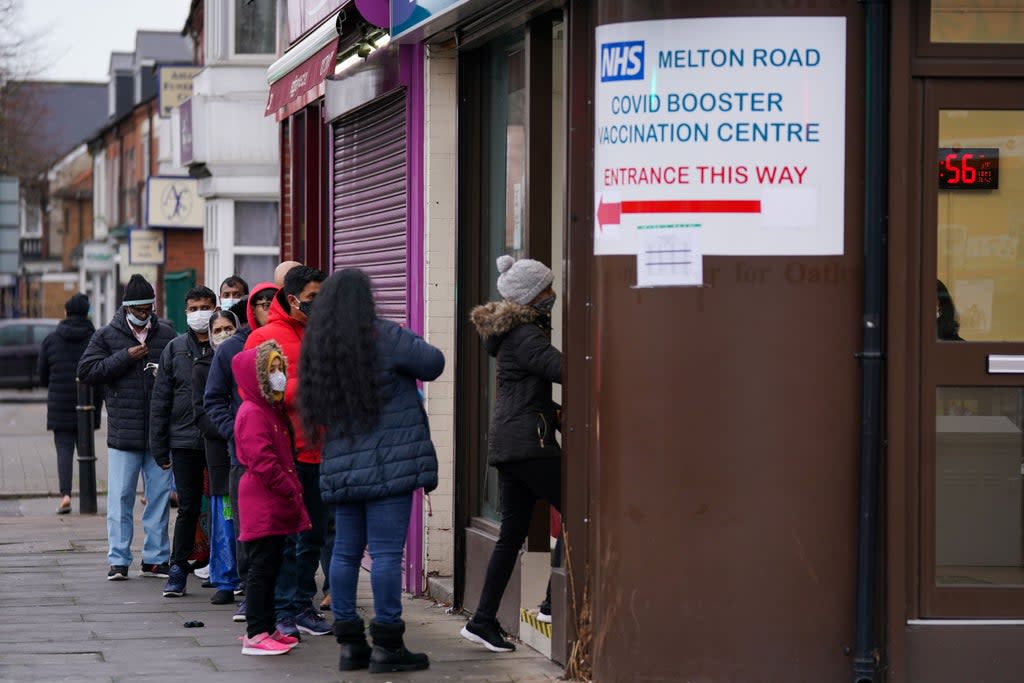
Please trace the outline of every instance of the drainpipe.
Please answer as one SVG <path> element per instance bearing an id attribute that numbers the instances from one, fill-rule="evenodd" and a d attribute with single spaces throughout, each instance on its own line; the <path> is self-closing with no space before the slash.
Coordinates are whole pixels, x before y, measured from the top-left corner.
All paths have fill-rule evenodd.
<path id="1" fill-rule="evenodd" d="M 862 369 L 862 418 L 861 423 L 856 616 L 856 639 L 853 665 L 854 683 L 876 683 L 878 671 L 878 651 L 875 640 L 877 622 L 875 586 L 878 552 L 878 517 L 884 334 L 883 330 L 886 262 L 888 140 L 889 0 L 860 0 L 865 7 L 865 150 L 864 249 L 863 346 L 858 356 Z"/>

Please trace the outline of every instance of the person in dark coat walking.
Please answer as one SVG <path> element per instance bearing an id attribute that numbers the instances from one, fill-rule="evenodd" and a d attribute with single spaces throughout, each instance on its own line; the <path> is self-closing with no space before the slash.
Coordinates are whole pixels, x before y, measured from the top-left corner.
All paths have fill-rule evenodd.
<path id="1" fill-rule="evenodd" d="M 535 503 L 541 498 L 560 511 L 561 450 L 554 433 L 559 427 L 559 408 L 551 398 L 552 383 L 561 383 L 561 354 L 550 342 L 550 315 L 556 296 L 552 289 L 553 275 L 550 269 L 538 261 L 526 259 L 517 261 L 506 255 L 496 260 L 499 272 L 497 287 L 504 300 L 473 308 L 470 316 L 487 352 L 497 360 L 497 396 L 490 424 L 488 464 L 498 470 L 502 525 L 487 570 L 476 612 L 460 633 L 463 637 L 497 652 L 514 650 L 514 645 L 505 640 L 496 615 L 520 550 L 527 536 Z"/>
<path id="2" fill-rule="evenodd" d="M 57 514 L 68 514 L 71 510 L 71 495 L 73 471 L 73 461 L 77 440 L 78 421 L 77 372 L 78 363 L 95 329 L 88 317 L 90 304 L 87 295 L 75 293 L 65 304 L 66 317 L 59 324 L 56 330 L 47 336 L 42 343 L 38 359 L 38 373 L 41 385 L 48 388 L 47 399 L 47 429 L 53 431 L 58 463 L 58 478 L 62 499 L 57 509 Z M 94 415 L 95 427 L 99 428 L 100 420 L 101 391 L 94 393 Z"/>
<path id="3" fill-rule="evenodd" d="M 142 519 L 145 538 L 142 554 L 142 576 L 167 577 L 169 552 L 168 523 L 169 511 L 168 502 L 172 484 L 169 458 L 149 451 L 149 409 L 155 374 L 162 351 L 176 335 L 168 325 L 159 321 L 154 311 L 155 290 L 143 277 L 135 274 L 126 286 L 122 304 L 109 323 L 94 333 L 78 365 L 78 375 L 81 381 L 96 387 L 102 387 L 107 410 L 108 477 L 107 513 L 109 580 L 125 580 L 132 561 L 131 544 L 134 530 L 133 513 L 139 476 L 142 473 L 147 500 Z"/>
<path id="4" fill-rule="evenodd" d="M 420 487 L 429 492 L 437 486 L 439 467 L 416 381 L 435 380 L 446 364 L 442 353 L 409 330 L 376 316 L 369 278 L 359 269 L 346 269 L 328 276 L 316 298 L 303 340 L 299 378 L 299 403 L 306 435 L 323 435 L 320 490 L 324 501 L 335 506 L 336 532 L 330 584 L 335 637 L 341 646 L 339 668 L 344 671 L 369 667 L 371 672 L 426 670 L 430 662 L 426 654 L 408 652 L 404 645 L 401 594 L 401 558 L 410 517 L 413 492 Z M 369 626 L 374 648 L 367 646 L 364 623 L 356 611 L 356 590 L 363 549 L 368 547 L 372 559 L 371 580 L 376 615 Z"/>
<path id="5" fill-rule="evenodd" d="M 213 356 L 211 352 L 196 360 L 192 372 L 193 412 L 196 425 L 202 434 L 204 439 L 210 498 L 210 569 L 209 580 L 217 590 L 210 600 L 212 604 L 229 604 L 234 602 L 234 591 L 240 586 L 235 563 L 235 535 L 232 528 L 234 513 L 229 496 L 229 482 L 230 462 L 227 443 L 206 411 L 203 400 Z M 209 339 L 213 351 L 235 334 L 240 327 L 238 319 L 232 312 L 220 310 L 214 313 L 209 322 Z"/>
<path id="6" fill-rule="evenodd" d="M 208 287 L 193 287 L 185 296 L 185 313 L 189 329 L 169 343 L 161 355 L 160 366 L 154 386 L 150 411 L 150 448 L 157 459 L 170 457 L 179 504 L 175 523 L 168 579 L 163 590 L 163 597 L 182 597 L 186 591 L 187 577 L 191 570 L 188 560 L 195 547 L 195 538 L 201 513 L 206 465 L 203 437 L 195 423 L 192 387 L 193 367 L 198 360 L 212 353 L 209 341 L 209 322 L 216 308 L 218 298 Z"/>

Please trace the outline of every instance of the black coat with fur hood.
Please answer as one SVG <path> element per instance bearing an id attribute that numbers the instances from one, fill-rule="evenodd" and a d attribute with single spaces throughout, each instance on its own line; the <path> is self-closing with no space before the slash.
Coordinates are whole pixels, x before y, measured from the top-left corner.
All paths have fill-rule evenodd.
<path id="1" fill-rule="evenodd" d="M 497 360 L 497 391 L 496 402 L 490 425 L 488 463 L 494 467 L 509 462 L 560 456 L 561 450 L 555 438 L 558 406 L 551 399 L 551 383 L 561 383 L 561 353 L 551 344 L 549 318 L 532 307 L 507 301 L 493 302 L 474 308 L 470 316 L 487 352 Z"/>

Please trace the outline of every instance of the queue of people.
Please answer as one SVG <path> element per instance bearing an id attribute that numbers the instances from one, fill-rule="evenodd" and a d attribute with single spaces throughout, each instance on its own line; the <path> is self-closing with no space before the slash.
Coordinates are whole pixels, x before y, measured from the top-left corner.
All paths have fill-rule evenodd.
<path id="1" fill-rule="evenodd" d="M 39 366 L 55 400 L 77 379 L 94 387 L 96 400 L 106 402 L 108 461 L 108 581 L 127 580 L 133 563 L 134 508 L 141 474 L 145 495 L 140 576 L 164 579 L 163 597 L 186 596 L 199 533 L 209 539 L 208 580 L 212 604 L 238 604 L 232 619 L 244 624 L 243 655 L 286 655 L 306 636 L 334 635 L 340 647 L 339 669 L 389 672 L 427 669 L 429 656 L 406 649 L 401 597 L 401 560 L 415 490 L 436 488 L 439 468 L 417 383 L 435 380 L 446 366 L 443 353 L 406 328 L 377 317 L 370 279 L 356 268 L 330 274 L 287 261 L 275 270 L 275 280 L 250 287 L 237 275 L 225 279 L 218 292 L 195 286 L 182 303 L 189 329 L 179 336 L 155 314 L 155 289 L 137 274 L 126 285 L 122 304 L 108 324 L 93 332 L 86 298 L 79 294 L 67 303 L 67 320 L 43 345 Z M 498 468 L 503 521 L 477 611 L 461 635 L 494 651 L 512 651 L 495 615 L 527 530 L 535 499 L 560 507 L 559 407 L 551 401 L 551 383 L 561 381 L 561 356 L 550 343 L 551 271 L 539 261 L 500 258 L 498 288 L 505 300 L 474 309 L 472 319 L 487 350 L 498 362 L 498 396 L 491 427 L 489 464 Z M 51 403 L 47 419 L 57 447 L 62 499 L 57 512 L 69 510 L 75 416 Z M 356 588 L 364 550 L 370 551 L 374 615 L 368 628 L 356 610 Z M 322 603 L 316 603 L 316 573 L 321 564 L 327 577 Z M 172 539 L 168 535 L 171 490 L 179 500 Z M 333 625 L 317 607 L 321 604 L 333 613 Z M 202 510 L 208 510 L 208 524 L 199 529 Z"/>

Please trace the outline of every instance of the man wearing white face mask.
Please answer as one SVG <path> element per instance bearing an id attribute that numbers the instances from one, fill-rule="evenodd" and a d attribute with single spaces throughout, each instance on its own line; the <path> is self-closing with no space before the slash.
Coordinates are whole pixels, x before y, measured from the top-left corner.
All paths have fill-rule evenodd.
<path id="1" fill-rule="evenodd" d="M 179 501 L 175 523 L 168 579 L 163 591 L 164 597 L 180 597 L 185 594 L 189 567 L 188 560 L 194 549 L 196 531 L 201 511 L 206 460 L 203 437 L 194 421 L 192 386 L 193 365 L 198 360 L 212 353 L 209 341 L 209 321 L 217 306 L 217 296 L 208 287 L 195 287 L 185 295 L 185 312 L 189 329 L 168 344 L 161 355 L 150 407 L 150 448 L 156 458 L 165 457 L 169 453 Z"/>

